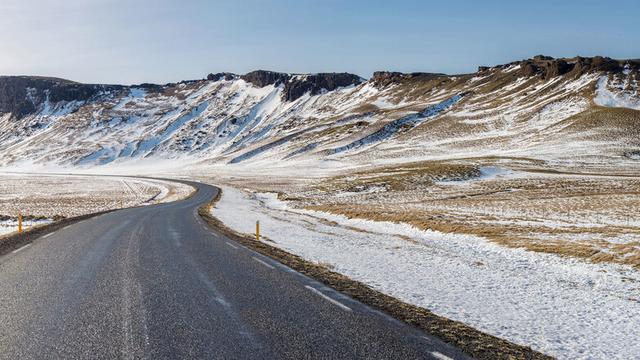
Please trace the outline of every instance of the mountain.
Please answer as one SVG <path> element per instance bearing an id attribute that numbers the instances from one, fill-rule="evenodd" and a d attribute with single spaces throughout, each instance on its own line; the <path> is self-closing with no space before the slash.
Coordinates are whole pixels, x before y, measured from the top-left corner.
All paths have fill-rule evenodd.
<path id="1" fill-rule="evenodd" d="M 368 80 L 347 73 L 291 74 L 260 70 L 241 75 L 226 73 L 209 74 L 206 79 L 161 85 L 145 84 L 133 86 L 81 84 L 56 78 L 0 76 L 0 165 L 49 164 L 84 166 L 127 163 L 144 159 L 171 159 L 209 164 L 251 164 L 305 161 L 336 161 L 350 163 L 389 162 L 444 158 L 489 156 L 534 158 L 544 161 L 636 161 L 640 155 L 640 96 L 638 92 L 640 60 L 616 60 L 604 57 L 556 58 L 538 56 L 529 59 L 491 67 L 481 65 L 476 73 L 460 74 L 377 72 Z"/>

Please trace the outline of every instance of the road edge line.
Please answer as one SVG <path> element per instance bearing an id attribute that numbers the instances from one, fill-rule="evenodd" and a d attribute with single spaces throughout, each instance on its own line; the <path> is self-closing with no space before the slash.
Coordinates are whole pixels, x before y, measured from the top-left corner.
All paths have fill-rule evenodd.
<path id="1" fill-rule="evenodd" d="M 12 251 L 11 250 L 11 254 L 15 254 L 25 249 L 30 247 L 32 244 L 33 243 L 29 243 L 25 245 L 24 245 L 21 247 Z"/>
<path id="2" fill-rule="evenodd" d="M 351 311 L 353 310 L 351 308 L 332 298 L 323 293 L 319 290 L 309 285 L 305 285 L 305 287 L 317 295 L 346 311 L 352 312 Z"/>
<path id="3" fill-rule="evenodd" d="M 275 269 L 275 267 L 273 265 L 269 264 L 266 262 L 254 256 L 252 256 L 252 259 L 266 267 L 267 267 L 271 269 Z"/>

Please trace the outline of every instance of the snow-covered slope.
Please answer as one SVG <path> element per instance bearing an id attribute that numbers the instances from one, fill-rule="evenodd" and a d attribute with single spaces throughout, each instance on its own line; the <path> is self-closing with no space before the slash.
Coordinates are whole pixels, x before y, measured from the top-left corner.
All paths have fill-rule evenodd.
<path id="1" fill-rule="evenodd" d="M 29 78 L 16 85 L 13 77 L 0 77 L 0 165 L 40 164 L 85 165 L 119 164 L 141 159 L 174 159 L 191 162 L 236 164 L 330 160 L 360 162 L 464 156 L 523 156 L 545 159 L 619 157 L 640 150 L 640 99 L 638 85 L 640 62 L 593 58 L 554 59 L 539 57 L 490 68 L 481 67 L 477 73 L 453 76 L 422 73 L 407 74 L 380 72 L 367 81 L 350 74 L 295 75 L 258 71 L 241 76 L 226 73 L 211 75 L 207 79 L 163 85 L 118 86 L 84 85 L 56 79 Z"/>

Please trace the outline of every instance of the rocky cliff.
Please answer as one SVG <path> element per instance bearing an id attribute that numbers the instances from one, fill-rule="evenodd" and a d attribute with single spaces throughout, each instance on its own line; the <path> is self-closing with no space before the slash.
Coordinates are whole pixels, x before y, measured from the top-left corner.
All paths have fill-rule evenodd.
<path id="1" fill-rule="evenodd" d="M 0 113 L 10 113 L 15 117 L 20 117 L 34 113 L 47 103 L 57 103 L 63 101 L 86 101 L 99 94 L 105 91 L 122 89 L 124 86 L 110 85 L 100 85 L 82 84 L 62 79 L 55 78 L 20 76 L 2 76 L 0 79 Z"/>
<path id="2" fill-rule="evenodd" d="M 519 66 L 518 75 L 523 77 L 538 76 L 544 80 L 563 75 L 568 75 L 572 77 L 578 77 L 590 72 L 597 72 L 620 73 L 626 70 L 636 70 L 640 69 L 640 60 L 618 60 L 600 56 L 590 57 L 558 58 L 554 58 L 549 56 L 539 55 L 529 59 L 523 60 L 493 67 L 482 66 L 478 68 L 478 72 L 485 72 L 494 69 L 504 69 L 511 66 Z"/>
<path id="3" fill-rule="evenodd" d="M 316 95 L 324 90 L 328 91 L 332 91 L 339 87 L 343 87 L 360 84 L 363 80 L 359 76 L 347 73 L 323 73 L 313 74 L 295 75 L 262 70 L 257 70 L 241 76 L 242 79 L 259 87 L 263 87 L 269 85 L 279 85 L 284 84 L 284 95 L 285 100 L 290 101 L 296 100 L 308 92 L 312 95 Z"/>

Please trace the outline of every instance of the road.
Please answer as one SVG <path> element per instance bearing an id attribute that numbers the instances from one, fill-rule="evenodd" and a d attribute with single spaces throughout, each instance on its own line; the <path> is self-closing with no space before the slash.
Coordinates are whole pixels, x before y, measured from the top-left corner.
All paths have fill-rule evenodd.
<path id="1" fill-rule="evenodd" d="M 198 207 L 212 198 L 218 189 L 207 185 L 192 183 L 199 190 L 193 197 L 179 202 L 120 210 L 79 222 L 37 239 L 30 244 L 0 258 L 0 359 L 94 358 L 172 358 L 255 359 L 283 358 L 296 359 L 414 359 L 466 358 L 459 351 L 435 338 L 352 299 L 236 243 L 206 226 L 197 214 Z"/>

